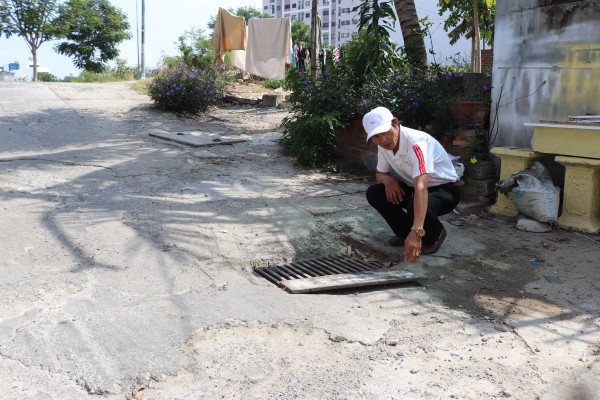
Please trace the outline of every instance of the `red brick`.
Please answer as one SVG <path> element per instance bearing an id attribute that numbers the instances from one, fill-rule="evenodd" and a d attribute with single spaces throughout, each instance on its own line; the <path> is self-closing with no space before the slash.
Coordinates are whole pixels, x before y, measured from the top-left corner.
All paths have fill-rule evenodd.
<path id="1" fill-rule="evenodd" d="M 355 149 L 351 149 L 350 152 L 351 156 L 358 158 L 360 161 L 361 156 L 361 152 L 360 151 Z"/>

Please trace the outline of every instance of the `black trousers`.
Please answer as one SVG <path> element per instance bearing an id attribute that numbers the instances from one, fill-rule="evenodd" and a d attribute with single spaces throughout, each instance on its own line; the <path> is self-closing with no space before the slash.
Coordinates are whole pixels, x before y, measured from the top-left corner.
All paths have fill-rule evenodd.
<path id="1" fill-rule="evenodd" d="M 399 204 L 390 203 L 387 199 L 384 184 L 376 184 L 369 187 L 366 193 L 367 199 L 370 205 L 378 211 L 386 221 L 396 236 L 406 238 L 410 232 L 414 218 L 414 209 L 413 205 L 414 197 L 414 189 L 402 182 L 399 182 L 405 193 L 402 202 Z M 442 185 L 428 188 L 428 205 L 423 228 L 425 229 L 426 233 L 422 240 L 427 244 L 432 244 L 436 242 L 443 228 L 443 226 L 438 217 L 452 211 L 460 201 L 460 192 L 458 187 L 453 182 Z"/>

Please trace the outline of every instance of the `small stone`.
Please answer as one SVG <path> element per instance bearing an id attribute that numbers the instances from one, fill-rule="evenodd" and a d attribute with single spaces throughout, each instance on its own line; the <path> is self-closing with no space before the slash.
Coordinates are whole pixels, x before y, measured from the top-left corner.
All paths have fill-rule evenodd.
<path id="1" fill-rule="evenodd" d="M 398 342 L 394 340 L 391 340 L 386 343 L 390 346 L 395 346 L 399 343 Z"/>
<path id="2" fill-rule="evenodd" d="M 410 372 L 412 374 L 416 374 L 418 371 L 415 369 L 411 369 Z"/>
<path id="3" fill-rule="evenodd" d="M 508 330 L 508 329 L 505 325 L 497 324 L 495 326 L 494 324 L 494 329 L 498 331 L 505 332 L 509 331 Z"/>
<path id="4" fill-rule="evenodd" d="M 406 354 L 402 351 L 400 351 L 396 353 L 398 357 L 399 356 L 400 357 L 404 357 L 405 355 Z"/>
<path id="5" fill-rule="evenodd" d="M 417 315 L 419 315 L 419 311 L 415 309 L 414 308 L 411 312 L 412 314 L 416 316 Z"/>
<path id="6" fill-rule="evenodd" d="M 541 352 L 541 350 L 540 349 L 536 347 L 535 350 L 535 352 Z"/>
<path id="7" fill-rule="evenodd" d="M 503 389 L 501 393 L 502 395 L 502 396 L 506 397 L 510 397 L 512 396 L 512 392 L 510 390 L 506 389 L 504 389 L 504 391 Z"/>
<path id="8" fill-rule="evenodd" d="M 489 340 L 486 338 L 482 338 L 482 340 L 481 338 L 482 342 L 486 342 Z"/>

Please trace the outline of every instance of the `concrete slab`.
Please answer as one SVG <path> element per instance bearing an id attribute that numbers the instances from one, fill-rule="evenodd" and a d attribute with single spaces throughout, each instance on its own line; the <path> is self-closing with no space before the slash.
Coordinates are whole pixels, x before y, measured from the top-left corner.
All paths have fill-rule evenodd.
<path id="1" fill-rule="evenodd" d="M 224 135 L 194 130 L 191 131 L 165 132 L 156 131 L 149 133 L 149 136 L 186 145 L 192 147 L 209 147 L 219 145 L 228 145 L 245 142 L 246 140 Z"/>

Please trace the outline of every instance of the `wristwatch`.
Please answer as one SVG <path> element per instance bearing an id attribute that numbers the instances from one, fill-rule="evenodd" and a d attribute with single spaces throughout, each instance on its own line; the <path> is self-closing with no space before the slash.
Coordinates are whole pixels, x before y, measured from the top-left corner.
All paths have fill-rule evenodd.
<path id="1" fill-rule="evenodd" d="M 420 228 L 413 226 L 411 227 L 411 231 L 415 231 L 420 238 L 424 237 L 426 232 L 425 232 L 424 228 Z"/>

